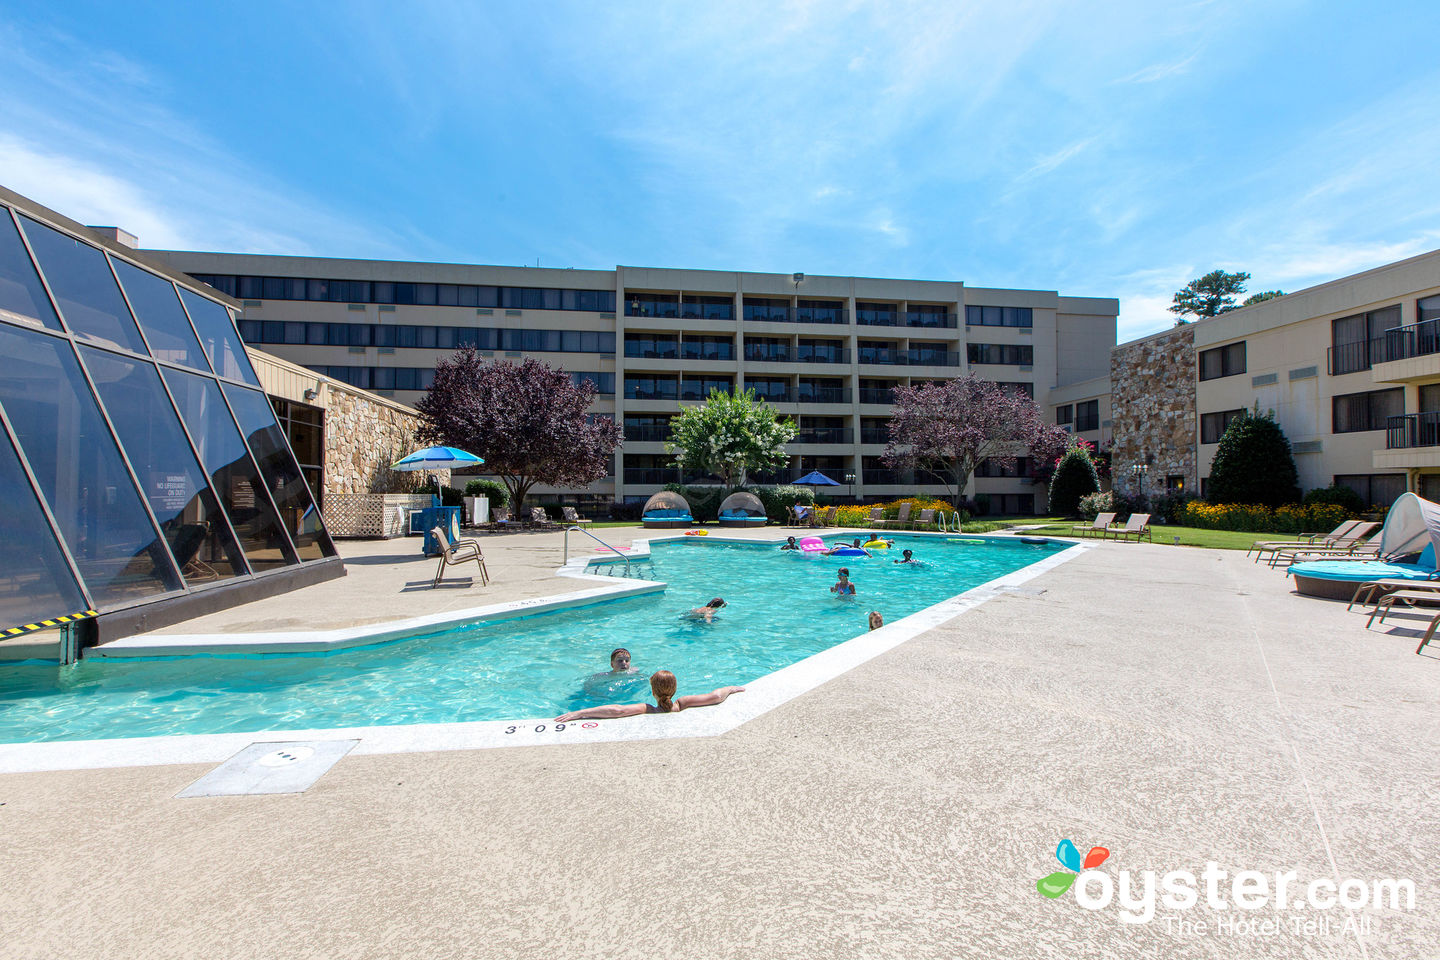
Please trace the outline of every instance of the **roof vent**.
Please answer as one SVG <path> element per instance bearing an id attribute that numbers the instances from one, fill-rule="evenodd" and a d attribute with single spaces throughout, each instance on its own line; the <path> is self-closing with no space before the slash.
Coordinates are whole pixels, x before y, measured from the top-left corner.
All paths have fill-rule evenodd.
<path id="1" fill-rule="evenodd" d="M 132 249 L 138 249 L 138 238 L 124 229 L 114 226 L 90 226 L 89 229 L 106 238 Z"/>

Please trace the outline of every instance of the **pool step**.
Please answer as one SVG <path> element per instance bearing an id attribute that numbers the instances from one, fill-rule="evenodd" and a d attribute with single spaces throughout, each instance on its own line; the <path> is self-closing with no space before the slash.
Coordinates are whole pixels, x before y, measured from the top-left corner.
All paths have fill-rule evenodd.
<path id="1" fill-rule="evenodd" d="M 653 579 L 655 571 L 652 561 L 630 561 L 629 566 L 629 577 L 633 579 Z M 614 562 L 592 566 L 590 572 L 599 575 L 614 577 L 627 577 L 626 564 L 622 562 Z"/>

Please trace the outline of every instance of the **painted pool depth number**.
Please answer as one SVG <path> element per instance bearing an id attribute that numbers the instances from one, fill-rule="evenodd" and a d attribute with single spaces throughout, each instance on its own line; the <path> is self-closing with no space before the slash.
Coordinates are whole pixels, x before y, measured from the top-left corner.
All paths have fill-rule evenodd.
<path id="1" fill-rule="evenodd" d="M 542 723 L 535 726 L 532 730 L 536 733 L 543 733 L 549 730 L 556 733 L 563 732 L 568 726 L 573 725 L 561 722 L 551 725 Z M 598 723 L 593 721 L 587 721 L 578 725 L 583 729 L 592 729 L 598 727 Z M 514 734 L 520 729 L 518 725 L 510 725 L 503 731 L 507 734 Z"/>

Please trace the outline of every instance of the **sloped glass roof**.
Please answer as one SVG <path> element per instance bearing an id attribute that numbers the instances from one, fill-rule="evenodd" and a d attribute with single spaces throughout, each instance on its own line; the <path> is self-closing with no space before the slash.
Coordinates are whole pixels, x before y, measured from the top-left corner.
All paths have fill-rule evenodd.
<path id="1" fill-rule="evenodd" d="M 184 595 L 337 555 L 313 498 L 241 343 L 228 307 L 49 221 L 42 213 L 0 204 L 0 503 L 0 630 L 91 608 L 102 613 Z"/>

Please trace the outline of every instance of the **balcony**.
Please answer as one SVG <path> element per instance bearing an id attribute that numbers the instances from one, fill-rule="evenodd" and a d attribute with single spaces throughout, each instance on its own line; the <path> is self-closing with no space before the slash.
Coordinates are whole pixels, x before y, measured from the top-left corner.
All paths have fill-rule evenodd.
<path id="1" fill-rule="evenodd" d="M 907 352 L 896 348 L 884 348 L 862 347 L 857 349 L 857 359 L 860 364 L 905 365 L 908 361 Z"/>
<path id="2" fill-rule="evenodd" d="M 898 326 L 900 322 L 900 317 L 897 311 L 889 310 L 857 309 L 856 318 L 857 325 L 886 326 Z"/>
<path id="3" fill-rule="evenodd" d="M 1329 373 L 1333 376 L 1369 370 L 1373 363 L 1384 361 L 1386 346 L 1386 338 L 1382 337 L 1363 341 L 1334 345 L 1327 350 L 1327 358 Z"/>
<path id="4" fill-rule="evenodd" d="M 644 442 L 662 442 L 667 441 L 671 438 L 672 432 L 670 425 L 663 426 L 624 426 L 624 435 L 625 441 Z"/>
<path id="5" fill-rule="evenodd" d="M 626 342 L 624 346 L 624 354 L 626 358 L 659 359 L 674 360 L 679 358 L 679 348 L 677 344 L 661 345 L 639 342 Z"/>
<path id="6" fill-rule="evenodd" d="M 747 321 L 786 322 L 791 321 L 791 310 L 790 306 L 750 304 L 744 304 L 742 313 L 743 319 Z"/>
<path id="7" fill-rule="evenodd" d="M 680 359 L 687 360 L 720 361 L 731 361 L 735 359 L 735 353 L 733 344 L 698 343 L 684 342 L 680 348 Z"/>
<path id="8" fill-rule="evenodd" d="M 1440 412 L 1427 412 L 1388 417 L 1386 425 L 1386 450 L 1392 450 L 1440 446 Z"/>
<path id="9" fill-rule="evenodd" d="M 845 348 L 819 348 L 811 346 L 802 345 L 797 348 L 796 362 L 805 363 L 815 363 L 842 364 L 849 363 L 850 351 Z"/>
<path id="10" fill-rule="evenodd" d="M 1432 381 L 1440 376 L 1440 319 L 1431 319 L 1385 331 L 1383 344 L 1377 356 L 1373 351 L 1371 357 L 1373 376 L 1376 382 L 1397 382 Z"/>
<path id="11" fill-rule="evenodd" d="M 860 435 L 860 442 L 863 444 L 884 444 L 889 442 L 889 428 L 861 428 Z"/>
<path id="12" fill-rule="evenodd" d="M 914 481 L 913 473 L 909 471 L 883 468 L 862 468 L 862 483 L 867 486 L 872 485 L 913 485 Z"/>
<path id="13" fill-rule="evenodd" d="M 804 323 L 841 324 L 848 324 L 848 310 L 842 306 L 799 306 L 794 309 L 793 322 Z"/>
<path id="14" fill-rule="evenodd" d="M 626 317 L 659 318 L 674 319 L 679 317 L 679 306 L 675 303 L 644 301 L 637 302 L 627 301 L 625 305 L 625 313 Z"/>
<path id="15" fill-rule="evenodd" d="M 849 428 L 833 427 L 835 428 L 812 428 L 799 430 L 791 442 L 798 444 L 853 444 L 853 430 Z"/>
<path id="16" fill-rule="evenodd" d="M 673 401 L 678 399 L 678 390 L 675 386 L 662 390 L 638 388 L 627 385 L 625 391 L 625 399 L 635 400 Z"/>
<path id="17" fill-rule="evenodd" d="M 747 345 L 745 349 L 745 361 L 750 362 L 764 362 L 787 363 L 791 362 L 791 355 L 788 349 L 777 349 L 766 347 Z"/>
<path id="18" fill-rule="evenodd" d="M 625 484 L 652 484 L 659 485 L 681 482 L 681 473 L 679 468 L 637 468 L 625 467 L 623 473 L 623 479 Z"/>
<path id="19" fill-rule="evenodd" d="M 915 348 L 910 348 L 908 352 L 908 364 L 916 366 L 935 366 L 956 367 L 960 366 L 960 354 L 956 352 Z"/>
<path id="20" fill-rule="evenodd" d="M 849 404 L 851 400 L 851 391 L 847 388 L 835 388 L 807 389 L 803 384 L 797 394 L 796 402 L 803 404 Z"/>
<path id="21" fill-rule="evenodd" d="M 893 388 L 859 388 L 859 402 L 863 404 L 877 404 L 890 405 L 894 403 Z"/>
<path id="22" fill-rule="evenodd" d="M 904 325 L 908 327 L 921 328 L 957 328 L 958 322 L 958 315 L 949 313 L 936 313 L 909 311 L 904 314 Z"/>
<path id="23" fill-rule="evenodd" d="M 733 303 L 713 304 L 687 303 L 680 304 L 680 317 L 686 319 L 723 320 L 728 321 L 734 319 Z"/>
<path id="24" fill-rule="evenodd" d="M 703 380 L 691 381 L 682 381 L 679 397 L 680 400 L 697 401 L 703 401 L 707 399 L 712 391 L 717 389 L 727 393 L 733 392 L 733 383 L 726 381 L 707 381 Z"/>

